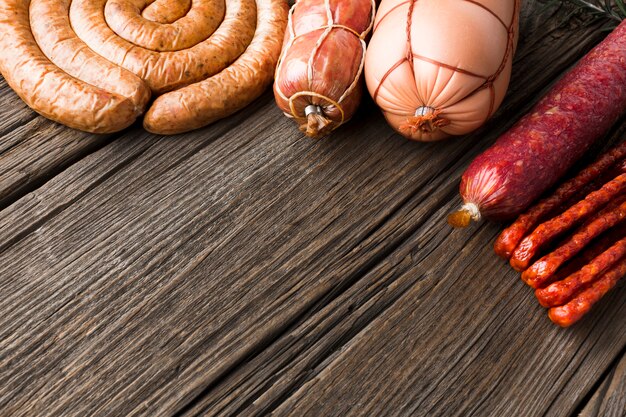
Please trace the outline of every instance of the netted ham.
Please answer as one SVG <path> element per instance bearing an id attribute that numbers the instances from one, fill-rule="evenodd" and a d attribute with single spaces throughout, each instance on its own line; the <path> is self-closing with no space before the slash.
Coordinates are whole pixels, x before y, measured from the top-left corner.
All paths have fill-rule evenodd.
<path id="1" fill-rule="evenodd" d="M 365 70 L 366 82 L 370 93 L 392 127 L 407 138 L 420 141 L 435 141 L 454 135 L 462 135 L 477 129 L 489 119 L 501 104 L 508 87 L 517 37 L 520 0 L 383 0 L 378 9 L 372 37 L 366 57 Z"/>
<path id="2" fill-rule="evenodd" d="M 351 118 L 359 105 L 362 94 L 362 77 L 366 48 L 365 38 L 373 25 L 375 5 L 373 0 L 300 0 L 291 9 L 283 49 L 277 70 L 274 91 L 277 104 L 287 117 L 293 118 L 300 128 L 307 136 L 315 138 L 326 135 L 340 126 Z"/>

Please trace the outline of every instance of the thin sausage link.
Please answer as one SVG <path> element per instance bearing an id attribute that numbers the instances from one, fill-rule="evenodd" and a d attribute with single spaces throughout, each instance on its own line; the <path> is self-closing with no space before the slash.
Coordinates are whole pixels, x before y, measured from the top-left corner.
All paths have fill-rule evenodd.
<path id="1" fill-rule="evenodd" d="M 528 211 L 520 216 L 511 226 L 504 230 L 498 238 L 495 244 L 495 250 L 498 255 L 506 259 L 509 259 L 517 246 L 528 232 L 553 213 L 582 189 L 613 167 L 620 161 L 623 166 L 626 156 L 626 141 L 623 141 L 608 152 L 604 154 L 592 164 L 586 168 L 573 178 L 563 184 L 550 196 L 542 200 Z"/>
<path id="2" fill-rule="evenodd" d="M 510 260 L 511 266 L 518 271 L 522 271 L 526 269 L 542 247 L 551 242 L 557 237 L 590 215 L 594 213 L 621 194 L 626 190 L 626 174 L 621 174 L 613 180 L 606 184 L 600 189 L 590 194 L 583 200 L 576 204 L 560 215 L 540 225 L 528 236 L 523 239 L 515 250 Z"/>
<path id="3" fill-rule="evenodd" d="M 580 253 L 562 266 L 559 270 L 542 284 L 546 286 L 558 281 L 564 280 L 571 275 L 577 272 L 594 259 L 612 246 L 624 236 L 626 236 L 626 221 L 612 228 L 595 240 Z"/>
<path id="4" fill-rule="evenodd" d="M 624 238 L 594 259 L 580 270 L 563 280 L 554 283 L 542 289 L 537 289 L 535 293 L 538 300 L 543 307 L 554 307 L 562 305 L 569 301 L 580 291 L 596 280 L 603 273 L 614 266 L 621 259 L 626 256 L 626 238 Z"/>
<path id="5" fill-rule="evenodd" d="M 522 273 L 522 280 L 533 288 L 542 288 L 558 269 L 562 265 L 578 253 L 595 238 L 612 227 L 620 223 L 626 219 L 626 199 L 622 198 L 615 203 L 603 210 L 582 226 L 558 248 L 549 254 L 543 257 Z"/>
<path id="6" fill-rule="evenodd" d="M 574 324 L 590 311 L 592 307 L 618 283 L 618 281 L 626 275 L 626 258 L 624 258 L 615 267 L 610 270 L 603 276 L 569 302 L 562 306 L 549 309 L 549 317 L 554 323 L 564 327 L 568 327 Z"/>

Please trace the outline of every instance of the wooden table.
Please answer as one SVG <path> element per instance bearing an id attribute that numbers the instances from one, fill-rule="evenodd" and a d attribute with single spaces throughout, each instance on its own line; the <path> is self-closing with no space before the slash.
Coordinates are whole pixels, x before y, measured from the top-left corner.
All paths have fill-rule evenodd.
<path id="1" fill-rule="evenodd" d="M 29 110 L 2 81 L 0 92 L 0 416 L 124 416 L 261 415 L 271 412 L 278 416 L 567 416 L 626 415 L 626 286 L 616 289 L 576 327 L 566 330 L 554 326 L 515 272 L 493 254 L 491 244 L 502 226 L 485 222 L 468 230 L 454 231 L 445 224 L 445 216 L 458 205 L 458 178 L 471 159 L 488 146 L 532 105 L 558 76 L 602 38 L 602 22 L 591 22 L 587 17 L 548 10 L 531 0 L 525 2 L 521 28 L 522 35 L 509 96 L 494 119 L 473 135 L 437 144 L 411 143 L 394 134 L 370 100 L 366 100 L 354 121 L 323 141 L 307 140 L 275 107 L 270 91 L 243 112 L 202 130 L 175 137 L 156 137 L 136 126 L 117 135 L 97 136 L 74 131 L 46 120 Z"/>

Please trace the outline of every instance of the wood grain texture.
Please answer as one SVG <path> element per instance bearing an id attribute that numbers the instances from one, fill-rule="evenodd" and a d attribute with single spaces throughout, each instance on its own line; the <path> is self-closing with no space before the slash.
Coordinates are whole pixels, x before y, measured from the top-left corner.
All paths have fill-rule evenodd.
<path id="1" fill-rule="evenodd" d="M 622 417 L 626 415 L 626 355 L 623 355 L 620 361 L 610 371 L 579 415 L 579 417 Z"/>
<path id="2" fill-rule="evenodd" d="M 400 299 L 346 343 L 337 347 L 336 352 L 310 372 L 302 386 L 273 411 L 275 416 L 292 415 L 304 416 L 327 415 L 436 416 L 501 415 L 524 416 L 546 415 L 569 416 L 582 398 L 626 343 L 623 325 L 626 314 L 625 288 L 613 293 L 603 304 L 574 329 L 563 331 L 550 323 L 532 295 L 506 264 L 493 258 L 491 248 L 483 244 L 493 240 L 499 231 L 494 226 L 481 226 L 471 235 L 458 236 L 458 231 L 444 238 L 449 244 L 445 249 L 438 244 L 432 230 L 445 222 L 444 212 L 420 230 L 394 256 L 408 264 L 405 270 L 383 264 L 381 274 L 375 273 L 370 279 L 373 283 L 390 272 L 397 276 L 393 284 L 415 281 Z M 433 250 L 425 259 L 419 259 L 425 250 Z"/>
<path id="3" fill-rule="evenodd" d="M 15 201 L 76 161 L 108 143 L 115 136 L 111 135 L 94 135 L 73 130 L 39 116 L 27 107 L 9 87 L 0 75 L 0 107 L 2 111 L 0 119 L 0 209 Z"/>
<path id="4" fill-rule="evenodd" d="M 577 21 L 556 24 L 559 18 L 537 14 L 534 2 L 527 2 L 515 84 L 497 117 L 473 136 L 440 144 L 425 145 L 406 142 L 393 133 L 369 100 L 354 121 L 326 141 L 306 141 L 275 107 L 268 93 L 247 110 L 201 131 L 170 138 L 159 138 L 133 128 L 110 143 L 96 146 L 85 155 L 79 146 L 45 162 L 56 175 L 0 212 L 0 410 L 7 415 L 247 415 L 307 410 L 317 389 L 330 382 L 326 395 L 339 387 L 331 379 L 362 387 L 362 406 L 407 407 L 408 399 L 421 401 L 437 413 L 455 406 L 485 410 L 511 410 L 505 388 L 528 384 L 526 398 L 537 395 L 526 410 L 550 413 L 552 404 L 570 403 L 583 397 L 624 346 L 623 318 L 625 310 L 623 289 L 615 293 L 573 332 L 553 328 L 513 273 L 492 255 L 489 245 L 499 227 L 486 224 L 467 233 L 453 232 L 442 224 L 443 217 L 456 203 L 457 177 L 470 160 L 524 112 L 553 79 L 601 38 L 596 26 L 576 31 Z M 358 366 L 369 368 L 369 382 L 335 370 Z M 324 403 L 326 416 L 344 409 L 331 401 Z M 487 392 L 494 392 L 493 402 L 469 401 Z M 477 279 L 478 272 L 498 279 Z M 414 386 L 404 382 L 422 376 Z M 376 393 L 373 383 L 386 388 Z"/>

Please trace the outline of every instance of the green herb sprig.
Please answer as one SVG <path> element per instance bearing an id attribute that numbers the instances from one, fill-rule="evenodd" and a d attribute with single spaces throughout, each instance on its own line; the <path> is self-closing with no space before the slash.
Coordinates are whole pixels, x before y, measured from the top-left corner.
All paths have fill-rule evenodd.
<path id="1" fill-rule="evenodd" d="M 549 0 L 547 5 L 557 5 L 567 3 L 586 10 L 596 17 L 601 18 L 607 18 L 618 23 L 625 19 L 626 19 L 626 4 L 625 0 L 598 0 L 594 1 L 582 0 Z"/>

